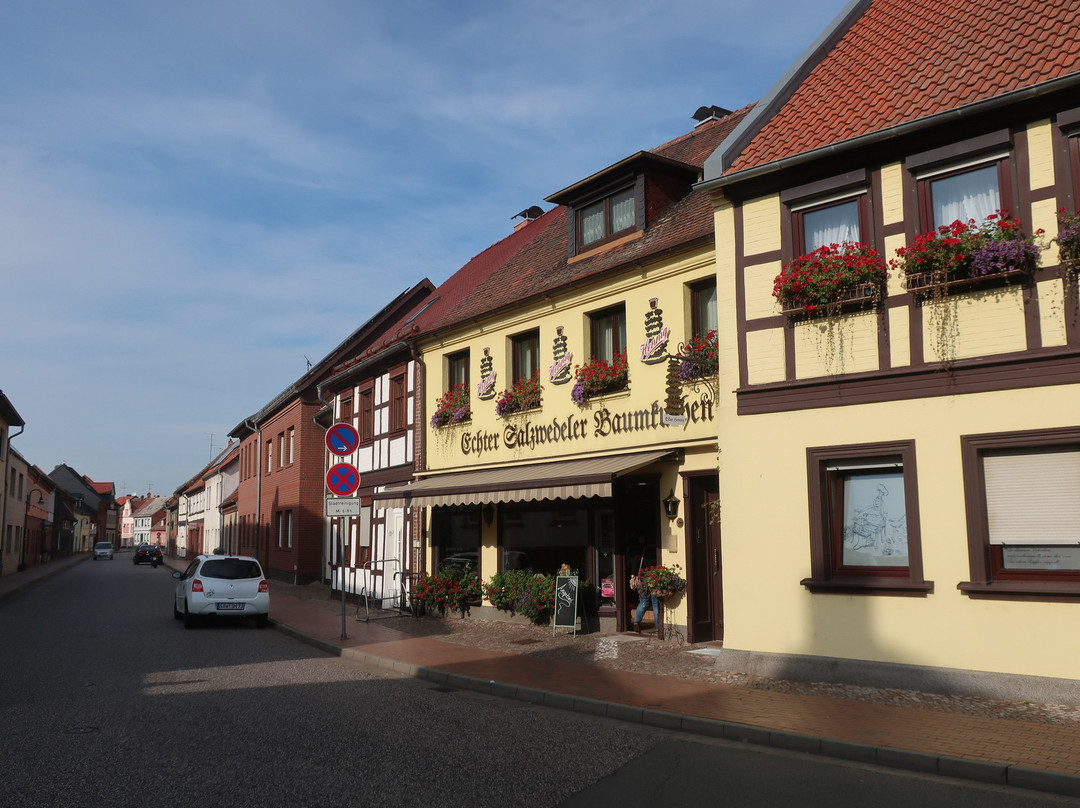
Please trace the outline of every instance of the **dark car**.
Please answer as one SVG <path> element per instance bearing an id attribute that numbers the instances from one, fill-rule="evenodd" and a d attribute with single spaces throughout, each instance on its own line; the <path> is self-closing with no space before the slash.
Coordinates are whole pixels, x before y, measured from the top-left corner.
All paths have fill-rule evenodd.
<path id="1" fill-rule="evenodd" d="M 133 563 L 138 564 L 144 562 L 151 563 L 152 566 L 158 566 L 164 561 L 160 547 L 154 545 L 142 544 L 136 548 L 133 558 Z"/>

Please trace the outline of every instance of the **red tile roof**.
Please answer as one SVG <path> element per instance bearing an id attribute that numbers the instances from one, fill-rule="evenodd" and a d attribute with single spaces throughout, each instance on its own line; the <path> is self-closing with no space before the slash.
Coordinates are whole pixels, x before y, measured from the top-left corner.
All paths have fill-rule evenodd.
<path id="1" fill-rule="evenodd" d="M 915 0 L 875 0 L 764 126 L 725 173 L 731 173 L 1021 89 L 1080 71 L 1080 3 L 1076 0 Z"/>
<path id="2" fill-rule="evenodd" d="M 713 210 L 706 191 L 692 191 L 647 224 L 642 237 L 622 243 L 574 262 L 569 261 L 569 208 L 559 205 L 479 256 L 440 287 L 437 294 L 443 295 L 446 289 L 451 303 L 432 307 L 425 317 L 425 331 L 445 328 L 520 302 L 533 296 L 577 283 L 634 261 L 646 260 L 699 239 L 713 238 Z M 689 133 L 652 150 L 654 154 L 702 169 L 706 159 L 749 112 L 748 107 L 719 120 L 704 122 Z M 479 272 L 472 266 L 479 260 Z"/>

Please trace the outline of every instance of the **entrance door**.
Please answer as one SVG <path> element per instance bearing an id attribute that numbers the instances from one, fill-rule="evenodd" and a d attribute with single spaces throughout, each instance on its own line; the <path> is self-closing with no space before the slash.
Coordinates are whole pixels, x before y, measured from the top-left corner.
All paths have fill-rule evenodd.
<path id="1" fill-rule="evenodd" d="M 687 478 L 687 493 L 689 505 L 687 510 L 690 565 L 689 642 L 722 641 L 724 624 L 723 615 L 723 592 L 721 534 L 719 519 L 712 519 L 718 498 L 719 481 L 716 475 Z"/>

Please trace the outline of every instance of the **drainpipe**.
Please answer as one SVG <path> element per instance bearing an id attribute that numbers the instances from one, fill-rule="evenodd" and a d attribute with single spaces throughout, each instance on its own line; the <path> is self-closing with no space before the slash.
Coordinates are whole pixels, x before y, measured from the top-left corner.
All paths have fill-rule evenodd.
<path id="1" fill-rule="evenodd" d="M 414 446 L 414 471 L 423 471 L 425 454 L 424 449 L 426 417 L 426 366 L 415 341 L 408 341 L 410 354 L 417 367 L 416 389 L 419 399 L 419 416 L 415 431 Z M 419 535 L 419 559 L 414 559 L 414 564 L 419 561 L 419 572 L 426 569 L 426 549 L 425 544 L 427 508 L 421 508 L 418 519 Z"/>
<path id="2" fill-rule="evenodd" d="M 324 511 L 322 520 L 324 537 L 321 543 L 321 553 L 322 553 L 320 570 L 325 571 L 329 561 L 327 550 L 331 533 L 328 520 L 325 513 L 325 506 L 326 498 L 325 491 L 323 496 L 324 506 Z M 323 396 L 323 387 L 331 380 L 327 379 L 317 384 L 316 389 L 316 399 L 325 406 L 331 410 L 331 421 L 337 420 L 333 410 L 333 404 L 325 400 Z M 317 427 L 322 428 L 317 416 L 312 416 L 312 421 Z M 344 583 L 342 579 L 342 601 L 344 606 Z M 324 448 L 324 467 L 326 456 Z"/>
<path id="3" fill-rule="evenodd" d="M 255 558 L 261 562 L 259 553 L 261 534 L 261 491 L 263 459 L 262 453 L 261 428 L 257 428 L 252 418 L 247 418 L 244 422 L 247 427 L 256 433 L 257 443 L 256 449 L 257 465 L 257 485 L 256 508 L 255 539 Z"/>

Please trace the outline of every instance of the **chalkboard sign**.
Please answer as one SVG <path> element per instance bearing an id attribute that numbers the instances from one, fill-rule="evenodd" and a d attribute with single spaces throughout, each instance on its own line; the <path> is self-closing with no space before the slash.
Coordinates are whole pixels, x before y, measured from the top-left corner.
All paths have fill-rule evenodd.
<path id="1" fill-rule="evenodd" d="M 553 635 L 558 628 L 573 628 L 576 637 L 578 594 L 578 576 L 557 576 L 555 591 L 555 609 Z"/>

